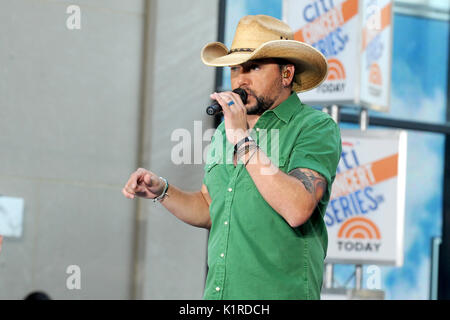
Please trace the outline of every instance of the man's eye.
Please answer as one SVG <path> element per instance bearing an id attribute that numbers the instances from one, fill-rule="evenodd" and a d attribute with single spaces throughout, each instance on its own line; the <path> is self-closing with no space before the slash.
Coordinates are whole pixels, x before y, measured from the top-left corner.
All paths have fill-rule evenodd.
<path id="1" fill-rule="evenodd" d="M 253 70 L 259 70 L 260 68 L 261 67 L 257 64 L 253 64 L 255 65 L 251 65 L 250 69 Z"/>
<path id="2" fill-rule="evenodd" d="M 230 70 L 231 72 L 235 72 L 238 71 L 238 67 L 231 67 Z"/>

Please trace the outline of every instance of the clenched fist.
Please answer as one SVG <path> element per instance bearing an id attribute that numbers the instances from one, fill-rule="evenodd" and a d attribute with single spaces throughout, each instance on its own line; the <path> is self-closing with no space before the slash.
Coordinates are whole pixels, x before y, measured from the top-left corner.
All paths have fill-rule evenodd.
<path id="1" fill-rule="evenodd" d="M 125 197 L 132 199 L 136 196 L 151 199 L 155 198 L 162 194 L 165 184 L 159 177 L 150 171 L 142 168 L 138 168 L 135 172 L 131 174 L 129 179 L 122 190 Z"/>

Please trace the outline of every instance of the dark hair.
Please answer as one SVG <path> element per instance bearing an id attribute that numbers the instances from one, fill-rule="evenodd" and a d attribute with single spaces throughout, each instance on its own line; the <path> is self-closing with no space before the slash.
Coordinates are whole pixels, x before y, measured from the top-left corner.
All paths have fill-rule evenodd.
<path id="1" fill-rule="evenodd" d="M 293 65 L 294 67 L 294 76 L 289 86 L 292 89 L 294 81 L 295 81 L 295 74 L 297 71 L 295 67 L 295 64 L 285 59 L 281 58 L 262 58 L 258 59 L 255 59 L 251 61 L 260 62 L 268 62 L 278 64 L 280 72 L 281 73 L 286 65 Z"/>
<path id="2" fill-rule="evenodd" d="M 51 300 L 50 296 L 44 292 L 40 291 L 35 291 L 30 293 L 23 299 L 26 300 Z"/>
<path id="3" fill-rule="evenodd" d="M 274 62 L 278 64 L 280 67 L 280 69 L 285 66 L 289 64 L 291 64 L 295 66 L 294 63 L 291 62 L 285 59 L 281 58 L 273 58 Z"/>

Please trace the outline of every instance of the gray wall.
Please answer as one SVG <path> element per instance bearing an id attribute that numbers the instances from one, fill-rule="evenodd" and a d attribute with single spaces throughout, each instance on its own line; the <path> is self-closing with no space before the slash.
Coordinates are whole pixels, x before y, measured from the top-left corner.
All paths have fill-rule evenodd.
<path id="1" fill-rule="evenodd" d="M 157 299 L 200 298 L 202 294 L 205 268 L 206 231 L 188 226 L 178 221 L 159 204 L 141 200 L 133 201 L 122 197 L 121 190 L 130 173 L 140 166 L 147 167 L 187 190 L 195 190 L 201 186 L 202 165 L 174 166 L 170 160 L 170 151 L 175 143 L 170 141 L 170 135 L 174 128 L 186 128 L 192 132 L 193 120 L 203 120 L 204 128 L 213 125 L 203 115 L 209 92 L 213 89 L 214 70 L 202 65 L 199 58 L 201 46 L 216 39 L 217 1 L 186 1 L 105 0 L 85 1 L 4 0 L 0 2 L 0 195 L 25 198 L 23 235 L 20 239 L 4 238 L 0 259 L 0 299 L 20 299 L 33 290 L 43 290 L 55 299 L 125 299 L 134 298 Z M 66 9 L 71 3 L 81 7 L 81 30 L 67 30 L 66 25 Z M 66 269 L 70 264 L 81 267 L 81 290 L 68 290 Z"/>
<path id="2" fill-rule="evenodd" d="M 174 130 L 183 128 L 191 132 L 192 144 L 194 139 L 194 121 L 202 121 L 202 133 L 213 125 L 212 119 L 204 113 L 209 100 L 209 95 L 214 89 L 214 68 L 206 67 L 200 60 L 200 49 L 208 42 L 217 40 L 218 1 L 195 1 L 195 9 L 192 1 L 177 1 L 175 7 L 172 1 L 155 1 L 150 9 L 158 19 L 150 18 L 151 41 L 148 45 L 154 49 L 151 63 L 146 67 L 149 78 L 146 92 L 152 92 L 146 104 L 151 111 L 145 136 L 150 138 L 144 144 L 144 165 L 159 175 L 163 176 L 182 189 L 190 191 L 200 190 L 203 176 L 203 164 L 174 165 L 171 160 L 171 150 L 179 142 L 171 142 L 171 135 Z M 201 299 L 203 292 L 206 263 L 206 248 L 207 232 L 182 223 L 169 213 L 159 204 L 147 203 L 143 209 L 147 218 L 145 259 L 145 280 L 142 289 L 143 297 L 154 299 Z"/>

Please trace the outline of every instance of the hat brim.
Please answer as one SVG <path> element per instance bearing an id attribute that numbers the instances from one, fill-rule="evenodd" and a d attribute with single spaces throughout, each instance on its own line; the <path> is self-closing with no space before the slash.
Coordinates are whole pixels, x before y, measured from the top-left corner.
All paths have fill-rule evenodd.
<path id="1" fill-rule="evenodd" d="M 252 52 L 235 52 L 228 54 L 229 50 L 223 43 L 217 42 L 209 43 L 202 49 L 201 58 L 205 65 L 220 67 L 238 65 L 246 62 L 252 60 L 267 58 L 283 58 L 293 63 L 296 69 L 293 87 L 293 91 L 302 92 L 310 90 L 320 85 L 326 79 L 328 71 L 328 64 L 326 59 L 320 51 L 305 43 L 293 40 L 274 40 L 264 43 Z"/>

